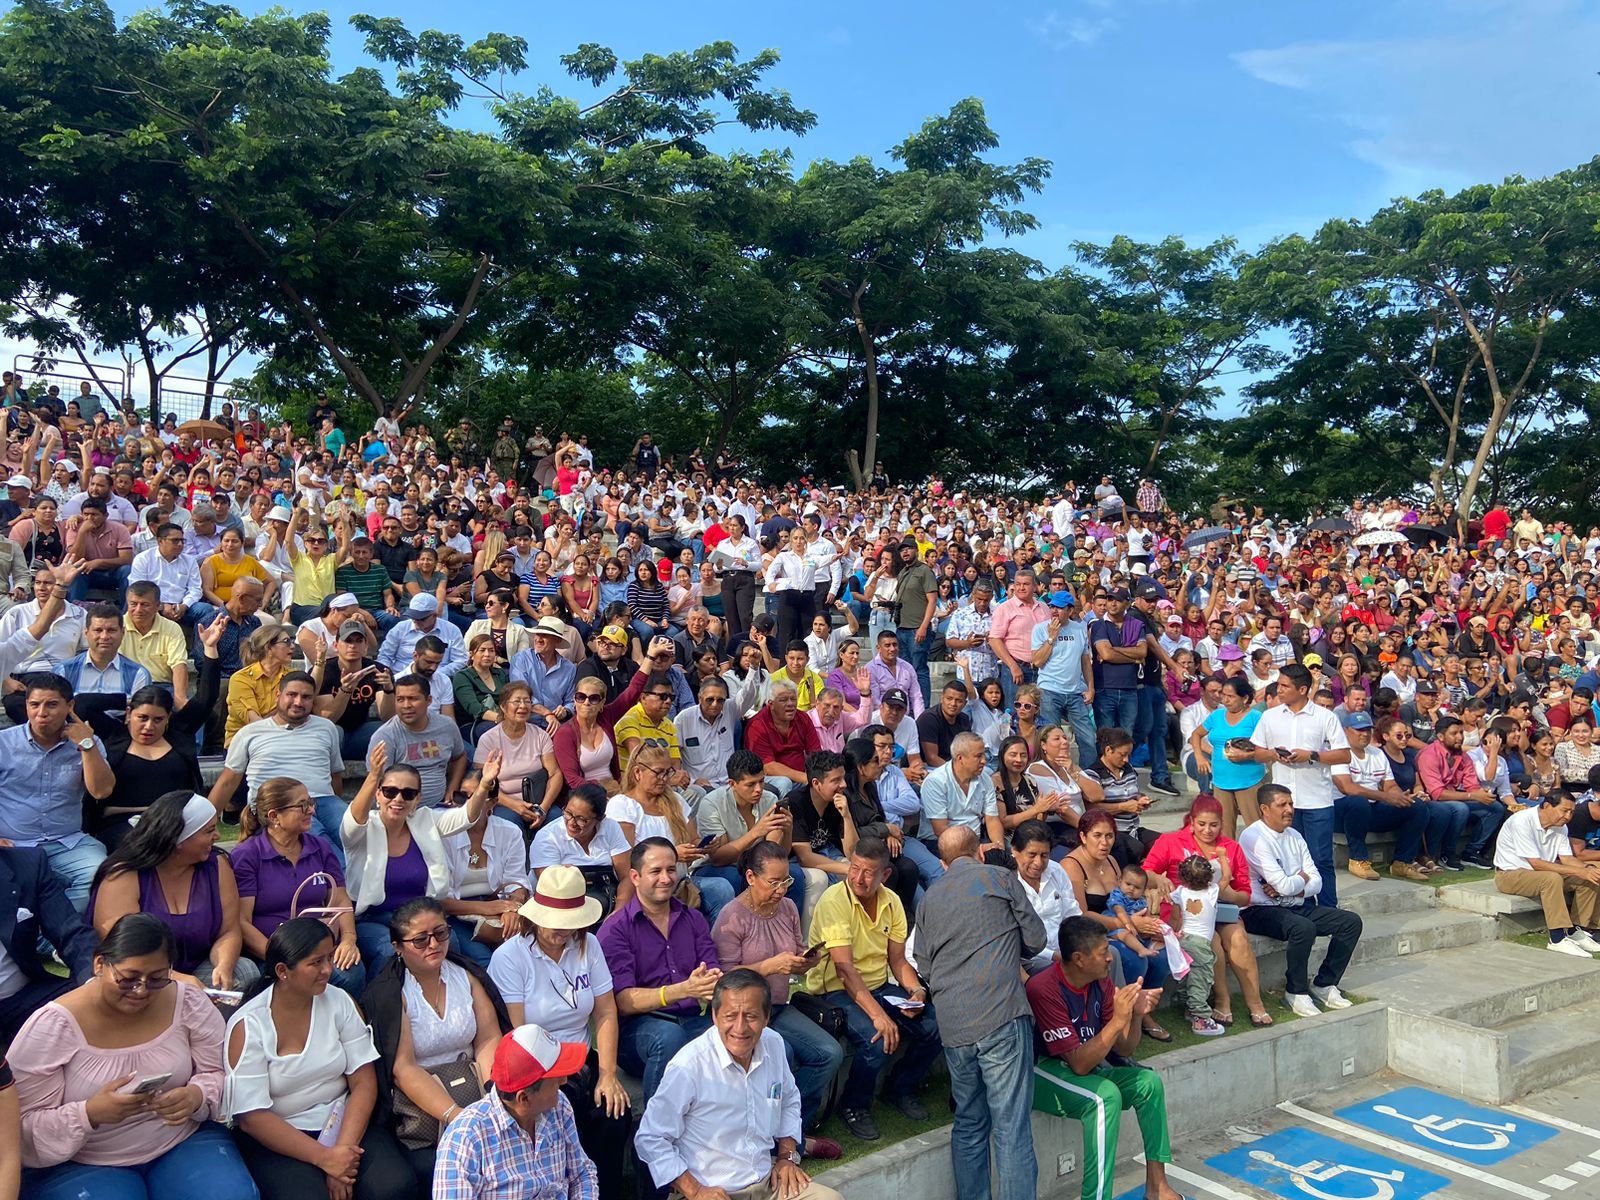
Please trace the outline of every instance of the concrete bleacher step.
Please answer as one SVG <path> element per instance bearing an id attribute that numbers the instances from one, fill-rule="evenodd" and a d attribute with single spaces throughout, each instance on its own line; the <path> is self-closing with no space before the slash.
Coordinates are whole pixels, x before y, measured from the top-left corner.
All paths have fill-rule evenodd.
<path id="1" fill-rule="evenodd" d="M 1506 1036 L 1511 1095 L 1519 1096 L 1538 1089 L 1551 1087 L 1600 1069 L 1600 1038 L 1595 1035 L 1600 1026 L 1600 997 L 1552 1012 L 1529 1016 L 1509 1023 L 1496 1032 Z M 1546 951 L 1538 951 L 1549 957 L 1561 957 Z"/>
<path id="2" fill-rule="evenodd" d="M 1532 1015 L 1561 1010 L 1600 996 L 1600 960 L 1587 961 L 1509 942 L 1488 942 L 1398 958 L 1381 960 L 1351 968 L 1344 980 L 1346 989 L 1365 998 L 1419 1013 L 1427 1013 L 1480 1028 L 1497 1028 Z"/>
<path id="3" fill-rule="evenodd" d="M 1496 918 L 1507 934 L 1545 929 L 1542 906 L 1537 900 L 1500 892 L 1492 879 L 1458 884 L 1447 884 L 1438 890 L 1439 906 Z"/>
<path id="4" fill-rule="evenodd" d="M 1436 951 L 1490 943 L 1496 939 L 1497 927 L 1492 919 L 1470 914 L 1426 909 L 1363 915 L 1363 933 L 1351 961 L 1352 968 L 1372 964 L 1392 964 L 1395 960 Z M 1260 968 L 1262 987 L 1269 990 L 1282 989 L 1285 980 L 1286 955 L 1283 943 L 1253 935 L 1250 940 Z M 1320 962 L 1326 943 L 1322 941 L 1312 953 L 1311 961 L 1313 968 Z"/>
<path id="5" fill-rule="evenodd" d="M 1339 906 L 1355 912 L 1364 919 L 1395 913 L 1428 911 L 1438 906 L 1434 889 L 1386 877 L 1373 881 L 1358 879 L 1341 870 L 1337 882 Z"/>

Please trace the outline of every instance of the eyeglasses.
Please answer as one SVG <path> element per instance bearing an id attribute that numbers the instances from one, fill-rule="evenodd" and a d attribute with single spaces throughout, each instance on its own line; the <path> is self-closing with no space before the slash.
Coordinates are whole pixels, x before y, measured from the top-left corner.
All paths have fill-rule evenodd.
<path id="1" fill-rule="evenodd" d="M 578 815 L 568 811 L 564 815 L 564 820 L 568 825 L 580 828 L 597 823 L 598 818 L 591 816 Z"/>
<path id="2" fill-rule="evenodd" d="M 670 769 L 644 766 L 640 766 L 639 771 L 652 775 L 658 778 L 665 778 L 671 775 Z"/>
<path id="3" fill-rule="evenodd" d="M 575 700 L 580 703 L 602 703 L 605 699 L 605 693 L 587 693 L 577 692 L 575 695 Z"/>
<path id="4" fill-rule="evenodd" d="M 315 811 L 315 805 L 309 801 L 302 803 L 285 805 L 275 811 L 279 813 L 294 812 L 298 812 L 306 814 L 313 814 Z"/>
<path id="5" fill-rule="evenodd" d="M 451 932 L 447 926 L 441 926 L 427 932 L 408 938 L 398 939 L 401 944 L 408 945 L 417 950 L 425 950 L 433 943 L 446 943 L 450 940 Z"/>
<path id="6" fill-rule="evenodd" d="M 386 799 L 401 799 L 409 802 L 417 799 L 420 794 L 420 789 L 411 787 L 397 787 L 385 785 L 379 787 L 378 792 Z"/>
<path id="7" fill-rule="evenodd" d="M 657 699 L 672 700 L 675 694 L 670 691 L 652 691 L 645 694 L 648 696 Z"/>
<path id="8" fill-rule="evenodd" d="M 120 990 L 126 993 L 133 993 L 142 990 L 148 993 L 160 991 L 170 986 L 175 981 L 169 976 L 141 976 L 125 977 L 118 972 L 115 967 L 108 967 L 113 981 Z"/>
<path id="9" fill-rule="evenodd" d="M 786 890 L 793 884 L 793 878 L 786 874 L 777 880 L 757 876 L 764 885 L 776 892 L 781 892 Z"/>

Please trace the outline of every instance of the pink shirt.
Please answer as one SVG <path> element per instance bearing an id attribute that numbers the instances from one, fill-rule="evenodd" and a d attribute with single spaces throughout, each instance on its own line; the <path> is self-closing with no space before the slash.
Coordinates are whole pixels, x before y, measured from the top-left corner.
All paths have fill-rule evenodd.
<path id="1" fill-rule="evenodd" d="M 1032 653 L 1032 634 L 1035 626 L 1050 619 L 1050 608 L 1037 600 L 1026 606 L 1018 598 L 1012 597 L 994 607 L 990 635 L 1001 640 L 1014 660 L 1025 666 L 1030 662 Z"/>
<path id="2" fill-rule="evenodd" d="M 842 709 L 839 718 L 830 726 L 823 724 L 821 712 L 817 707 L 810 708 L 804 715 L 809 718 L 816 728 L 821 749 L 837 753 L 842 752 L 847 739 L 872 721 L 871 699 L 869 694 L 863 694 L 856 710 Z"/>
<path id="3" fill-rule="evenodd" d="M 193 1132 L 199 1122 L 222 1120 L 220 1107 L 224 1078 L 224 1021 L 200 988 L 178 981 L 173 1023 L 155 1039 L 133 1046 L 107 1049 L 88 1045 L 76 1020 L 57 1002 L 36 1011 L 23 1026 L 8 1052 L 22 1111 L 22 1153 L 25 1166 L 48 1167 L 70 1161 L 97 1166 L 130 1166 L 144 1164 L 172 1149 Z M 138 1078 L 171 1072 L 163 1091 L 193 1084 L 205 1095 L 205 1102 L 184 1125 L 167 1127 L 155 1113 L 92 1129 L 87 1116 L 87 1101 L 108 1082 L 131 1074 Z"/>
<path id="4" fill-rule="evenodd" d="M 501 794 L 521 799 L 523 778 L 534 774 L 543 767 L 545 755 L 553 754 L 553 744 L 549 735 L 536 725 L 529 722 L 521 739 L 513 740 L 501 725 L 495 725 L 480 737 L 473 760 L 480 768 L 490 752 L 498 750 L 503 756 L 499 780 Z M 542 804 L 542 794 L 534 799 Z"/>
<path id="5" fill-rule="evenodd" d="M 785 896 L 770 917 L 760 917 L 742 900 L 727 904 L 720 913 L 711 934 L 724 972 L 736 966 L 751 966 L 780 953 L 793 954 L 801 953 L 807 948 L 801 938 L 799 915 L 794 903 Z M 767 976 L 774 1005 L 788 1002 L 790 988 L 789 975 L 781 973 Z"/>

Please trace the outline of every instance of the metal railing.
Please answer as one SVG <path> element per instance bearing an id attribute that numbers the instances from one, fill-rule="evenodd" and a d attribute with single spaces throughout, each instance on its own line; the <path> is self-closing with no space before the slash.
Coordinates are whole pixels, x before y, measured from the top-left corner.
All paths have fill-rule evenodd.
<path id="1" fill-rule="evenodd" d="M 63 405 L 79 396 L 79 384 L 87 382 L 103 408 L 114 410 L 128 393 L 129 377 L 126 365 L 65 363 L 42 354 L 19 354 L 14 355 L 14 371 L 22 374 L 31 398 L 42 398 L 52 384 L 59 388 Z M 108 389 L 115 391 L 114 395 L 108 394 Z"/>

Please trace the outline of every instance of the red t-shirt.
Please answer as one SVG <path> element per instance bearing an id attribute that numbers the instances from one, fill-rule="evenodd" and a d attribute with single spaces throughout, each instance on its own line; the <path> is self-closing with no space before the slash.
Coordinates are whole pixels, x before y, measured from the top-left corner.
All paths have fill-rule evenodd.
<path id="1" fill-rule="evenodd" d="M 1483 535 L 1486 540 L 1501 540 L 1505 538 L 1511 524 L 1510 514 L 1506 510 L 1497 507 L 1486 512 L 1483 518 Z"/>
<path id="2" fill-rule="evenodd" d="M 1093 982 L 1084 989 L 1072 988 L 1057 964 L 1031 978 L 1026 985 L 1026 996 L 1047 1054 L 1065 1061 L 1072 1051 L 1093 1040 L 1114 1016 L 1114 990 L 1109 978 Z"/>

